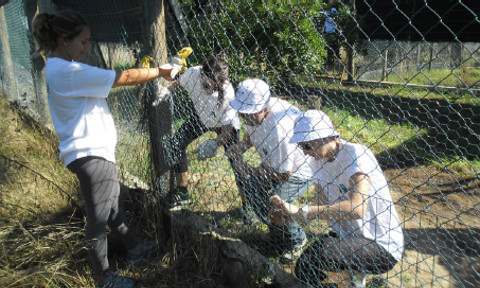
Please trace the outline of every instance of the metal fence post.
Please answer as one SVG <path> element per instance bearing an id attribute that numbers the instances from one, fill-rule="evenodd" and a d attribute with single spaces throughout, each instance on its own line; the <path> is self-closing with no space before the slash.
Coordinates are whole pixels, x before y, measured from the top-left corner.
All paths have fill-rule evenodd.
<path id="1" fill-rule="evenodd" d="M 13 62 L 12 61 L 9 40 L 9 36 L 7 24 L 5 16 L 4 8 L 0 5 L 0 45 L 2 48 L 3 67 L 1 71 L 3 75 L 1 76 L 4 80 L 4 87 L 7 99 L 7 100 L 12 101 L 16 98 L 15 78 Z"/>

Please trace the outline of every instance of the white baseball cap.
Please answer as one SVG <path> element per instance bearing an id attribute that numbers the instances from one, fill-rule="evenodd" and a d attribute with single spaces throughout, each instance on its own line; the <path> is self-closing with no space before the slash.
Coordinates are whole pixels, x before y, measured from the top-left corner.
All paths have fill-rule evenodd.
<path id="1" fill-rule="evenodd" d="M 263 81 L 259 79 L 249 79 L 240 83 L 236 92 L 235 99 L 231 103 L 232 108 L 240 113 L 248 114 L 252 114 L 257 113 L 261 111 L 266 107 L 269 102 L 271 94 L 270 89 L 268 84 Z"/>
<path id="2" fill-rule="evenodd" d="M 308 110 L 305 112 L 295 120 L 294 132 L 293 136 L 290 141 L 290 143 L 295 143 L 304 142 L 331 137 L 337 137 L 341 135 L 333 128 L 332 120 L 324 112 L 317 110 Z"/>

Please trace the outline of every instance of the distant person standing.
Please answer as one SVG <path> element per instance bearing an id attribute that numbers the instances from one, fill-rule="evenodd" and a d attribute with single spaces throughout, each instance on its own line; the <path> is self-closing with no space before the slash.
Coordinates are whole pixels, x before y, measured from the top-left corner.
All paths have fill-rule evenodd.
<path id="1" fill-rule="evenodd" d="M 335 130 L 329 117 L 323 112 L 316 110 L 309 110 L 296 120 L 294 133 L 290 143 L 298 143 L 305 154 L 314 157 L 316 191 L 314 200 L 300 209 L 284 201 L 277 196 L 271 198 L 273 206 L 269 214 L 270 220 L 278 225 L 288 223 L 300 219 L 315 219 L 326 220 L 332 231 L 324 235 L 318 235 L 318 239 L 305 250 L 297 261 L 295 273 L 298 278 L 308 285 L 315 286 L 327 277 L 323 271 L 332 271 L 347 270 L 352 272 L 352 287 L 365 287 L 366 274 L 380 274 L 389 271 L 403 257 L 404 243 L 402 228 L 389 191 L 387 181 L 373 153 L 363 145 L 348 142 L 339 138 L 339 133 Z"/>
<path id="2" fill-rule="evenodd" d="M 59 141 L 60 159 L 79 179 L 81 191 L 85 204 L 87 220 L 85 233 L 89 249 L 89 257 L 93 267 L 94 278 L 98 287 L 134 287 L 132 279 L 122 277 L 110 270 L 107 254 L 107 238 L 106 227 L 107 223 L 113 232 L 119 235 L 123 245 L 128 251 L 127 258 L 128 262 L 135 263 L 156 252 L 158 248 L 156 241 L 143 241 L 136 237 L 129 225 L 121 206 L 120 188 L 115 165 L 115 149 L 117 138 L 114 122 L 106 101 L 110 90 L 114 87 L 139 84 L 161 77 L 171 81 L 181 66 L 172 66 L 168 69 L 154 68 L 132 69 L 124 71 L 116 71 L 97 68 L 79 62 L 90 48 L 90 28 L 85 18 L 77 12 L 64 10 L 54 14 L 44 13 L 36 15 L 32 23 L 33 33 L 39 51 L 47 57 L 45 71 L 50 111 L 57 136 Z"/>
<path id="3" fill-rule="evenodd" d="M 336 19 L 339 14 L 338 10 L 333 6 L 327 13 L 327 18 L 325 19 L 323 31 L 324 35 L 327 45 L 327 64 L 332 65 L 336 60 L 339 56 L 340 44 L 340 37 L 341 31 L 338 26 Z"/>

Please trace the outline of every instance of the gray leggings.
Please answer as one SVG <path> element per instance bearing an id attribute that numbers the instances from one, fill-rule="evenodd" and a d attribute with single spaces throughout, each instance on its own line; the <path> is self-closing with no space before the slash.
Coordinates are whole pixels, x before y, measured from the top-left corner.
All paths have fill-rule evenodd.
<path id="1" fill-rule="evenodd" d="M 317 241 L 313 242 L 302 254 L 298 260 L 296 265 L 295 272 L 296 276 L 304 283 L 314 287 L 328 276 L 323 271 L 337 271 L 348 270 L 368 274 L 381 274 L 386 272 L 394 267 L 397 261 L 387 250 L 372 240 L 360 237 L 350 238 L 339 238 L 337 234 L 332 232 L 324 235 L 318 235 Z"/>
<path id="2" fill-rule="evenodd" d="M 121 205 L 120 188 L 117 176 L 115 164 L 100 157 L 89 156 L 75 160 L 66 167 L 78 176 L 80 184 L 81 191 L 85 204 L 87 221 L 86 228 L 86 240 L 89 246 L 89 256 L 95 275 L 101 275 L 109 269 L 109 265 L 107 255 L 107 242 L 106 227 L 107 223 L 113 232 L 119 235 L 123 245 L 128 250 L 132 249 L 139 244 L 139 240 L 133 233 L 128 224 Z"/>

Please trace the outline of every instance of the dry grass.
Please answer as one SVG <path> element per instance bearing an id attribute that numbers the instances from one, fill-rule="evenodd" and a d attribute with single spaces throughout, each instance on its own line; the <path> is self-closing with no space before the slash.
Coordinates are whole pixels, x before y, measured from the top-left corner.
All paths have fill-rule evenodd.
<path id="1" fill-rule="evenodd" d="M 84 254 L 82 245 L 83 231 L 83 220 L 79 219 L 76 192 L 77 181 L 58 160 L 55 139 L 48 132 L 43 133 L 19 115 L 16 110 L 2 99 L 0 103 L 0 132 L 2 139 L 0 146 L 0 191 L 1 195 L 0 216 L 0 239 L 1 243 L 0 256 L 0 287 L 75 287 L 88 286 L 89 281 L 86 276 Z"/>
<path id="2" fill-rule="evenodd" d="M 83 242 L 85 220 L 83 215 L 82 202 L 78 196 L 78 184 L 75 176 L 71 173 L 58 161 L 57 142 L 51 134 L 42 131 L 33 125 L 27 124 L 17 111 L 0 96 L 0 134 L 2 138 L 0 147 L 0 287 L 95 287 Z M 204 252 L 196 251 L 191 248 L 177 247 L 166 242 L 162 231 L 160 210 L 153 196 L 143 191 L 127 191 L 125 206 L 131 223 L 142 237 L 157 237 L 162 248 L 158 256 L 143 261 L 137 266 L 125 265 L 125 252 L 120 248 L 118 239 L 109 236 L 109 251 L 110 265 L 122 275 L 135 279 L 136 287 L 224 287 L 212 267 L 199 262 L 199 257 L 206 257 Z"/>
<path id="3" fill-rule="evenodd" d="M 64 213 L 66 209 L 71 211 L 75 203 L 74 188 L 76 184 L 76 180 L 58 160 L 56 149 L 56 142 L 51 135 L 43 133 L 24 122 L 22 118 L 10 107 L 2 101 L 1 106 L 0 132 L 2 139 L 0 146 L 0 190 L 2 194 L 2 205 L 0 209 L 0 220 L 4 221 L 13 219 L 48 222 L 55 220 L 56 215 Z"/>

